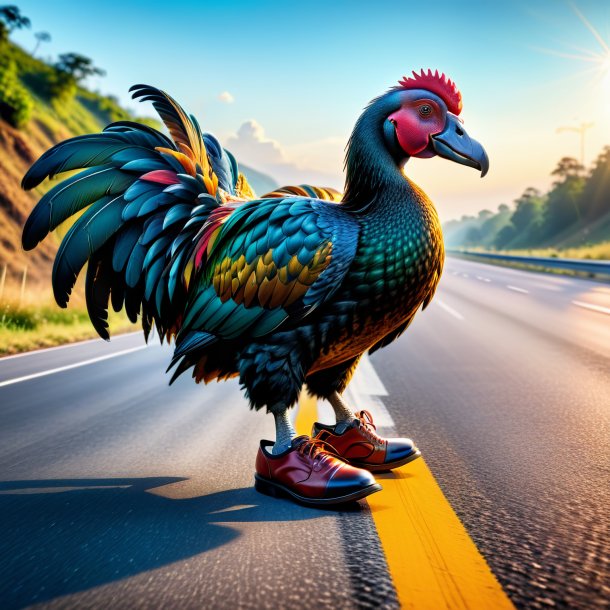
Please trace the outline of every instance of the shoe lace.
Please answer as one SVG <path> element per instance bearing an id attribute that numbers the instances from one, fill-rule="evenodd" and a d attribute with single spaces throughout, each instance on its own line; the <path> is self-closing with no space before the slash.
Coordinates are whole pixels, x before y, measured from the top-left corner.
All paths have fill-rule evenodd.
<path id="1" fill-rule="evenodd" d="M 375 443 L 383 443 L 383 439 L 376 434 L 376 426 L 374 423 L 373 418 L 370 412 L 366 410 L 362 410 L 356 414 L 356 416 L 360 422 L 360 428 L 364 435 L 370 440 Z"/>
<path id="2" fill-rule="evenodd" d="M 324 439 L 324 431 L 321 431 L 316 437 L 308 439 L 299 445 L 298 451 L 304 456 L 310 457 L 313 460 L 320 460 L 327 456 L 340 457 L 337 451 L 328 441 Z"/>

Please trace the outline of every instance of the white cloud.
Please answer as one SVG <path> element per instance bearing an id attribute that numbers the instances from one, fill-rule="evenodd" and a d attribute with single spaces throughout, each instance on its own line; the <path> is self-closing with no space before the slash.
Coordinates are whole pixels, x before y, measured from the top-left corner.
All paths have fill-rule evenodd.
<path id="1" fill-rule="evenodd" d="M 238 160 L 242 160 L 248 164 L 258 164 L 259 166 L 285 162 L 284 154 L 279 143 L 266 137 L 262 126 L 255 120 L 249 120 L 242 124 L 238 130 L 236 135 L 229 137 L 227 141 L 227 147 L 231 150 Z"/>
<path id="2" fill-rule="evenodd" d="M 218 100 L 224 103 L 228 104 L 232 104 L 235 100 L 234 96 L 229 92 L 227 91 L 222 91 L 218 96 Z"/>
<path id="3" fill-rule="evenodd" d="M 338 149 L 337 142 L 333 139 L 294 145 L 287 149 L 278 142 L 267 137 L 262 126 L 255 120 L 249 120 L 241 125 L 236 134 L 226 139 L 226 147 L 234 154 L 238 161 L 266 173 L 283 185 L 307 183 L 322 186 L 329 186 L 340 189 L 344 186 L 340 163 L 333 162 L 337 154 L 328 153 L 328 148 Z M 332 160 L 328 166 L 324 163 Z"/>

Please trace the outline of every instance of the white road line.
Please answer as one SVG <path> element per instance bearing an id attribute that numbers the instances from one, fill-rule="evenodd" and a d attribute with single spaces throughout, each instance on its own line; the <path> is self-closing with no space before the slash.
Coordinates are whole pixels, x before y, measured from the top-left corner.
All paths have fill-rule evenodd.
<path id="1" fill-rule="evenodd" d="M 396 424 L 379 396 L 389 395 L 370 360 L 368 354 L 364 354 L 344 394 L 346 400 L 352 408 L 359 411 L 364 409 L 370 412 L 377 426 L 384 428 L 394 428 Z M 333 410 L 326 401 L 318 401 L 318 420 L 324 423 L 333 424 L 335 420 Z"/>
<path id="2" fill-rule="evenodd" d="M 61 372 L 80 367 L 102 361 L 144 349 L 150 346 L 146 345 L 147 344 L 124 350 L 110 354 L 60 367 L 43 371 L 20 377 L 7 380 L 0 382 L 0 388 L 14 384 L 49 375 Z"/>
<path id="3" fill-rule="evenodd" d="M 610 308 L 585 302 L 573 300 L 572 303 L 577 306 L 586 309 L 605 314 L 610 315 Z"/>
<path id="4" fill-rule="evenodd" d="M 464 320 L 464 317 L 458 312 L 443 301 L 437 297 L 434 301 L 436 303 L 444 310 L 448 313 L 454 317 L 459 320 Z"/>
<path id="5" fill-rule="evenodd" d="M 525 289 L 511 285 L 506 285 L 506 287 L 510 290 L 521 293 L 525 294 L 529 294 L 529 291 Z"/>
<path id="6" fill-rule="evenodd" d="M 365 353 L 362 357 L 358 366 L 356 374 L 350 383 L 350 388 L 359 392 L 371 395 L 381 396 L 388 395 L 386 388 L 376 372 L 370 360 L 369 356 Z"/>
<path id="7" fill-rule="evenodd" d="M 4 361 L 48 352 L 83 345 L 89 343 L 105 341 L 99 337 L 96 338 L 74 342 L 63 344 L 62 345 L 45 348 L 41 348 L 7 356 L 0 357 L 0 363 L 4 362 Z M 123 333 L 112 337 L 112 341 L 139 334 L 143 336 L 143 331 L 138 331 Z"/>

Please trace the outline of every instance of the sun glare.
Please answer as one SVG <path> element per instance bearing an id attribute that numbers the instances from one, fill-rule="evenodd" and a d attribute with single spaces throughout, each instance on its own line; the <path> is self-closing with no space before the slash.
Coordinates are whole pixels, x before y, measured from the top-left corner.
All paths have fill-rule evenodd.
<path id="1" fill-rule="evenodd" d="M 557 56 L 580 61 L 589 64 L 587 69 L 583 70 L 581 74 L 588 74 L 592 75 L 594 86 L 601 86 L 604 92 L 610 92 L 610 42 L 606 41 L 600 33 L 573 3 L 571 7 L 580 21 L 589 31 L 597 43 L 593 49 L 588 49 L 571 46 L 577 53 L 571 53 L 545 49 L 538 49 L 544 52 Z"/>
<path id="2" fill-rule="evenodd" d="M 601 82 L 605 92 L 610 93 L 610 54 L 609 52 L 603 60 L 602 65 L 602 71 Z"/>

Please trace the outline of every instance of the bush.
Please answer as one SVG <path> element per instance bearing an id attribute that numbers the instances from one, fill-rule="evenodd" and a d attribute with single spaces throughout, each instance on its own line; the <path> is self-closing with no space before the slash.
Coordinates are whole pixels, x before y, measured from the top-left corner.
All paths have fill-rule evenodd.
<path id="1" fill-rule="evenodd" d="M 119 121 L 132 120 L 131 115 L 120 106 L 117 99 L 112 96 L 106 96 L 96 93 L 92 93 L 83 89 L 79 93 L 79 101 L 105 125 L 111 123 Z"/>
<path id="2" fill-rule="evenodd" d="M 75 79 L 68 73 L 57 70 L 53 70 L 48 78 L 47 87 L 48 94 L 47 96 L 55 105 L 60 104 L 65 104 L 73 99 L 77 90 L 77 84 Z"/>
<path id="3" fill-rule="evenodd" d="M 21 83 L 18 78 L 16 64 L 12 57 L 7 54 L 0 54 L 0 116 L 13 126 L 19 128 L 27 124 L 30 118 L 33 107 L 33 101 L 28 91 Z"/>

